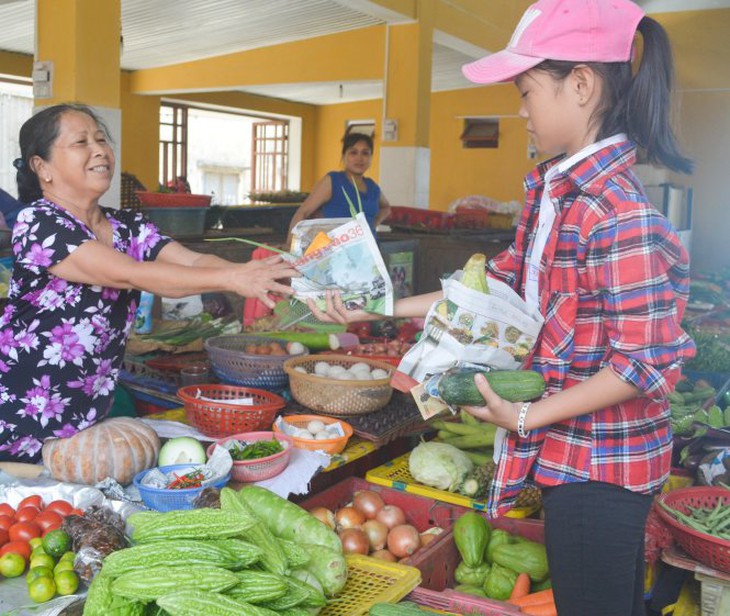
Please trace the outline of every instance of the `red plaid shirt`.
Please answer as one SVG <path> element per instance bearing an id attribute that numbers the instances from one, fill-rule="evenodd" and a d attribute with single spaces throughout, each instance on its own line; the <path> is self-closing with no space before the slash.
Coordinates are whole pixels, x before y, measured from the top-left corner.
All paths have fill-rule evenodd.
<path id="1" fill-rule="evenodd" d="M 688 255 L 668 221 L 649 203 L 641 185 L 629 167 L 635 162 L 635 145 L 627 140 L 604 147 L 551 181 L 551 194 L 557 215 L 541 261 L 539 279 L 541 312 L 546 320 L 531 359 L 531 367 L 543 375 L 547 385 L 546 396 L 572 386 L 609 366 L 619 378 L 637 387 L 643 394 L 632 400 L 532 431 L 523 439 L 510 432 L 504 442 L 488 508 L 490 515 L 501 515 L 513 505 L 515 497 L 527 480 L 543 487 L 590 480 L 612 483 L 640 493 L 655 493 L 669 475 L 672 439 L 667 397 L 679 377 L 681 364 L 694 355 L 694 344 L 680 326 L 689 291 Z M 513 245 L 488 263 L 488 273 L 510 284 L 524 297 L 526 264 L 531 253 L 546 170 L 558 162 L 560 157 L 542 164 L 525 179 L 526 203 Z"/>

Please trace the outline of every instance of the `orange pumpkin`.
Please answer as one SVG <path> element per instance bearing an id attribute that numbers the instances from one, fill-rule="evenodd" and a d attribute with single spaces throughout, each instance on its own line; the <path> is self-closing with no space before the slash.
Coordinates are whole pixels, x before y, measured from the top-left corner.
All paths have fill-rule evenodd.
<path id="1" fill-rule="evenodd" d="M 43 445 L 42 456 L 44 464 L 55 480 L 93 485 L 107 477 L 111 477 L 123 485 L 129 484 L 137 473 L 155 465 L 160 447 L 160 441 L 155 431 L 140 420 L 126 417 L 118 417 L 105 420 L 80 432 L 69 438 L 47 440 Z"/>

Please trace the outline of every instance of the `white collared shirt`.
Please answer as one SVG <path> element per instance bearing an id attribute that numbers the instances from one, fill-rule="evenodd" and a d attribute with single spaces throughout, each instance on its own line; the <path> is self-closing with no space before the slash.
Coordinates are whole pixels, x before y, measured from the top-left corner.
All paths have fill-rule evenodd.
<path id="1" fill-rule="evenodd" d="M 627 140 L 627 136 L 623 134 L 617 134 L 589 145 L 585 147 L 575 154 L 561 161 L 546 172 L 541 200 L 537 227 L 531 253 L 527 263 L 527 277 L 525 285 L 525 300 L 530 307 L 539 312 L 540 307 L 538 282 L 540 273 L 540 265 L 546 244 L 552 230 L 557 213 L 556 205 L 550 195 L 550 183 L 557 176 L 564 173 L 577 163 L 603 148 Z"/>

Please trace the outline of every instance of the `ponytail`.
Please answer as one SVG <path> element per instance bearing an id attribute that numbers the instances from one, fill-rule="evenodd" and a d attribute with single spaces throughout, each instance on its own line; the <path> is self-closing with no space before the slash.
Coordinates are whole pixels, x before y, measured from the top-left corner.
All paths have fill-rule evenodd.
<path id="1" fill-rule="evenodd" d="M 665 31 L 661 25 L 646 15 L 637 26 L 643 38 L 643 55 L 638 71 L 632 78 L 631 62 L 618 62 L 606 63 L 546 60 L 534 68 L 546 72 L 559 81 L 566 79 L 578 64 L 589 65 L 601 78 L 603 83 L 602 96 L 594 112 L 594 120 L 598 123 L 597 140 L 623 132 L 645 150 L 647 159 L 653 163 L 663 165 L 674 171 L 692 173 L 693 162 L 681 153 L 671 126 L 671 101 L 674 77 L 671 47 Z"/>
<path id="2" fill-rule="evenodd" d="M 16 176 L 16 180 L 18 191 L 18 198 L 21 203 L 25 204 L 29 204 L 42 198 L 43 194 L 37 174 L 23 161 L 22 166 L 17 171 Z"/>
<path id="3" fill-rule="evenodd" d="M 628 135 L 645 149 L 649 162 L 662 164 L 672 170 L 691 174 L 693 167 L 693 161 L 682 154 L 676 140 L 671 124 L 671 99 L 674 77 L 671 47 L 666 33 L 663 27 L 653 19 L 645 16 L 638 25 L 638 30 L 643 36 L 643 53 L 641 63 L 629 90 L 626 102 L 625 113 Z"/>

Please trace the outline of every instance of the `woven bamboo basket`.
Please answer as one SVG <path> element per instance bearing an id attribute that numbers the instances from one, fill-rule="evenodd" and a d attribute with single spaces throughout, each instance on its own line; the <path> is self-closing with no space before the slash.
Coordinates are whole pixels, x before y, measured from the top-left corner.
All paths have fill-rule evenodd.
<path id="1" fill-rule="evenodd" d="M 323 414 L 339 417 L 362 415 L 379 410 L 390 401 L 393 391 L 389 381 L 395 369 L 392 365 L 384 362 L 362 358 L 327 355 L 322 354 L 289 359 L 284 364 L 284 370 L 289 376 L 291 393 L 295 400 L 304 406 Z M 368 380 L 341 380 L 319 376 L 313 374 L 315 364 L 320 361 L 348 368 L 357 363 L 366 363 L 372 369 L 379 368 L 389 373 L 387 378 Z M 306 373 L 296 370 L 297 367 L 305 368 Z"/>

